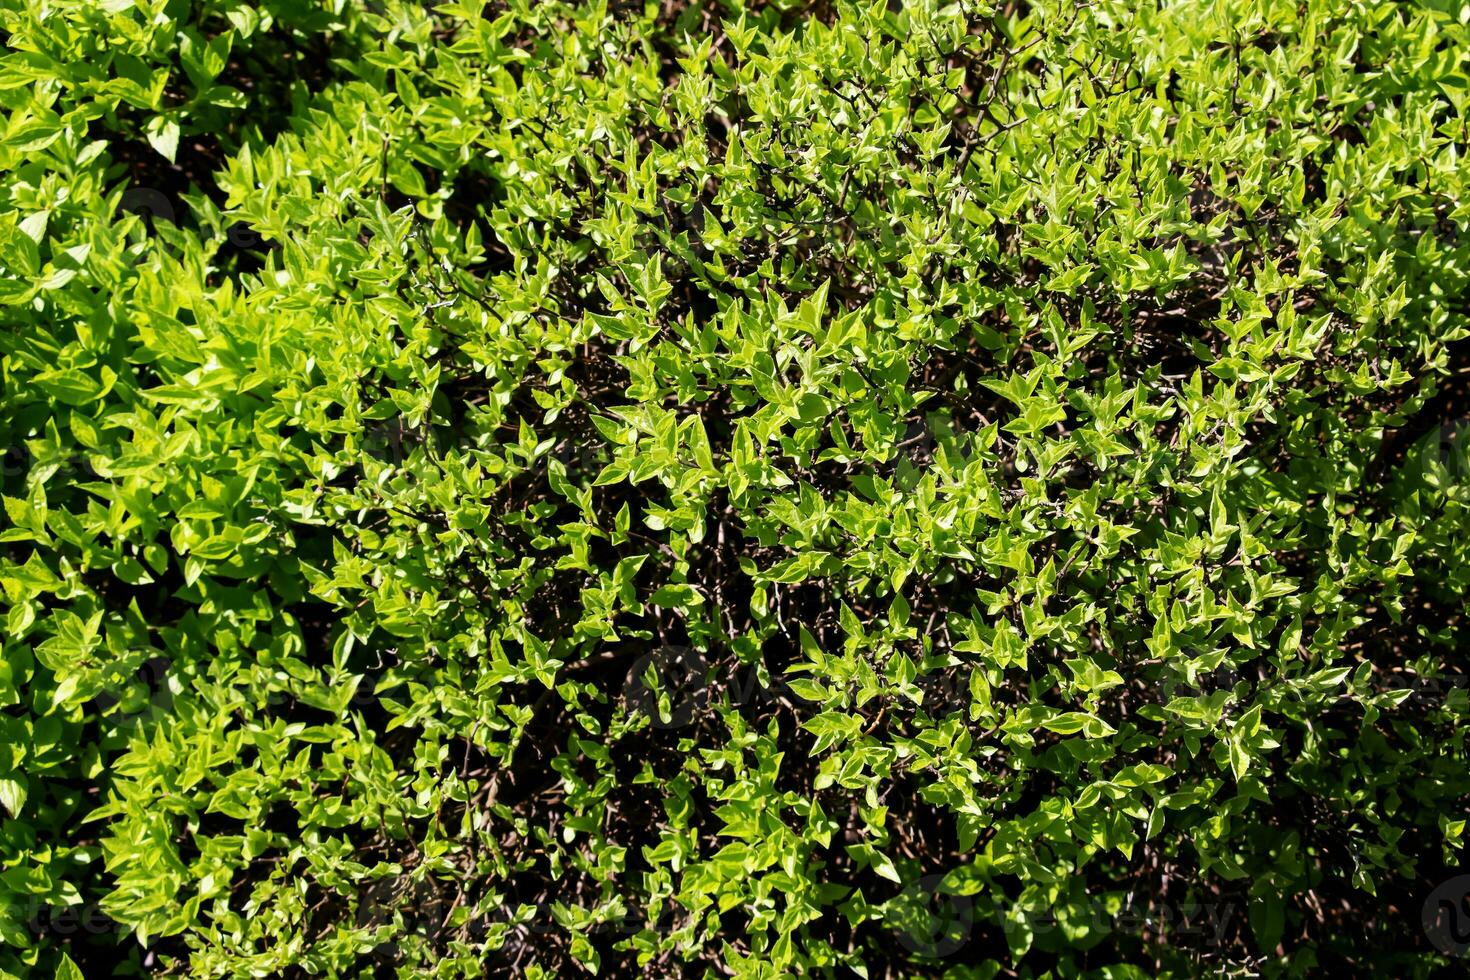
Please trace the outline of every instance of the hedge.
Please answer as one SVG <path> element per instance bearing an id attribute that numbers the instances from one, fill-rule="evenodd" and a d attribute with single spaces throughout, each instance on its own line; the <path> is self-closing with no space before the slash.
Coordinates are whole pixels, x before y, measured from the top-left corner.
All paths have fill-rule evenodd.
<path id="1" fill-rule="evenodd" d="M 0 671 L 0 968 L 4 976 L 1055 977 L 1435 975 L 1467 953 L 1467 588 L 1470 584 L 1470 133 L 1470 5 L 1366 0 L 958 0 L 456 0 L 0 0 L 0 311 L 4 636 Z"/>

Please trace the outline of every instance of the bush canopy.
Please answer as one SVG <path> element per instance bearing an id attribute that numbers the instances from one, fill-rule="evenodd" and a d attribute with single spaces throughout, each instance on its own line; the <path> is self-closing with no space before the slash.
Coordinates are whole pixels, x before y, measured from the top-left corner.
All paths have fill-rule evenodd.
<path id="1" fill-rule="evenodd" d="M 456 0 L 0 0 L 0 433 L 4 444 L 0 728 L 0 970 L 4 975 L 885 977 L 1428 976 L 1466 954 L 1467 588 L 1470 584 L 1470 176 L 1470 3 L 1355 0 L 877 0 Z"/>

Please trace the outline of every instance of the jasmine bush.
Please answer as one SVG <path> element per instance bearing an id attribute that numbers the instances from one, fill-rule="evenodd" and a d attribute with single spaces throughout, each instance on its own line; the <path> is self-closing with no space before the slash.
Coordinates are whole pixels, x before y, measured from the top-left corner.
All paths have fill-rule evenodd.
<path id="1" fill-rule="evenodd" d="M 459 0 L 0 0 L 0 310 L 4 640 L 0 670 L 0 968 L 6 975 L 994 977 L 1429 975 L 1466 953 L 1467 686 L 1470 286 L 1470 4 L 1452 2 L 763 0 Z"/>

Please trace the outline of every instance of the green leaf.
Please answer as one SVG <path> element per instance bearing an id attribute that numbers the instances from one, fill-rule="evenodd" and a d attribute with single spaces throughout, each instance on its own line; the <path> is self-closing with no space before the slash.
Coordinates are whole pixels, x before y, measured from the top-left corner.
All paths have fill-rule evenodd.
<path id="1" fill-rule="evenodd" d="M 180 135 L 179 123 L 171 118 L 162 116 L 154 116 L 144 128 L 149 143 L 157 152 L 171 162 L 175 162 Z"/>
<path id="2" fill-rule="evenodd" d="M 8 776 L 0 777 L 0 805 L 4 806 L 12 818 L 18 817 L 26 801 L 28 793 L 28 780 L 21 774 L 15 773 Z"/>

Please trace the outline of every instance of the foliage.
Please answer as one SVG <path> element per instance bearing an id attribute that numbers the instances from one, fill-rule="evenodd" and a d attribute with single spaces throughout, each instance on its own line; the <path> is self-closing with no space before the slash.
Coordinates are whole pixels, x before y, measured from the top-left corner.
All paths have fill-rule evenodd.
<path id="1" fill-rule="evenodd" d="M 0 0 L 0 233 L 5 635 L 0 674 L 0 967 L 12 974 L 385 975 L 1083 976 L 1306 975 L 1333 967 L 1421 976 L 1449 962 L 1420 929 L 1419 903 L 1461 860 L 1470 779 L 1465 741 L 1470 475 L 1460 424 L 1470 370 L 1470 180 L 1466 176 L 1470 5 L 1345 0 L 1034 3 L 461 0 L 420 6 L 397 0 Z"/>

